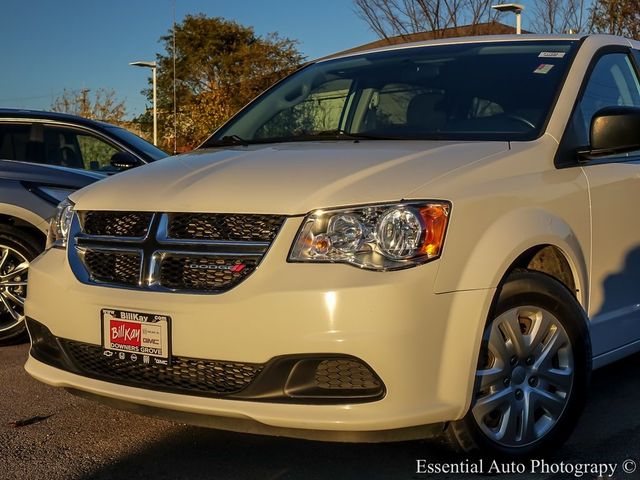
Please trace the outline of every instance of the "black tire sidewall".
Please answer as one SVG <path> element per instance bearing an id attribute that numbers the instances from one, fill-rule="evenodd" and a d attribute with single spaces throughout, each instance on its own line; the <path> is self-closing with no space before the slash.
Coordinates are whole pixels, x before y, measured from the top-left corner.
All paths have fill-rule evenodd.
<path id="1" fill-rule="evenodd" d="M 543 308 L 555 315 L 565 329 L 571 342 L 574 360 L 574 380 L 567 404 L 556 425 L 541 439 L 529 445 L 521 447 L 506 447 L 495 442 L 486 436 L 477 424 L 470 408 L 461 425 L 479 450 L 484 453 L 491 453 L 498 457 L 528 457 L 545 454 L 563 443 L 572 432 L 583 410 L 591 373 L 591 348 L 587 320 L 583 309 L 569 290 L 553 278 L 540 272 L 525 271 L 515 273 L 509 276 L 502 286 L 494 304 L 485 329 L 482 348 L 487 344 L 492 321 L 503 313 L 518 306 L 529 305 Z"/>

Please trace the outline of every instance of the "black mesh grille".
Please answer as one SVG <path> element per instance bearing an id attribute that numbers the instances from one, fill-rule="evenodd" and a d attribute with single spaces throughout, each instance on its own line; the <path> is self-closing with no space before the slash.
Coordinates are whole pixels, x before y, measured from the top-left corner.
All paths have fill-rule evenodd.
<path id="1" fill-rule="evenodd" d="M 87 250 L 84 256 L 84 262 L 92 279 L 103 282 L 124 284 L 127 285 L 137 285 L 140 277 L 140 267 L 141 259 L 139 253 L 119 252 L 112 252 L 96 250 Z"/>
<path id="2" fill-rule="evenodd" d="M 162 262 L 160 272 L 160 284 L 165 287 L 173 289 L 184 290 L 211 291 L 226 291 L 236 285 L 255 270 L 257 263 L 255 259 L 244 259 L 203 256 L 181 256 L 169 254 L 165 256 Z"/>
<path id="3" fill-rule="evenodd" d="M 90 235 L 99 235 L 121 237 L 144 237 L 148 231 L 152 216 L 152 213 L 124 212 L 89 211 L 82 214 L 83 222 L 83 232 Z"/>
<path id="4" fill-rule="evenodd" d="M 101 346 L 66 340 L 64 345 L 73 362 L 84 374 L 114 382 L 169 391 L 179 391 L 191 394 L 195 393 L 227 395 L 239 392 L 248 386 L 263 369 L 263 365 L 243 363 L 173 357 L 171 366 L 128 362 L 124 360 L 120 360 L 114 356 L 105 358 Z"/>
<path id="5" fill-rule="evenodd" d="M 285 216 L 246 214 L 210 214 L 178 213 L 170 215 L 168 234 L 170 238 L 183 239 L 220 240 L 225 241 L 250 241 L 271 242 L 276 236 L 285 219 Z"/>
<path id="6" fill-rule="evenodd" d="M 84 211 L 79 213 L 83 235 L 73 232 L 79 255 L 84 255 L 84 270 L 74 268 L 77 277 L 83 281 L 88 272 L 89 280 L 117 286 L 136 286 L 142 289 L 198 292 L 209 293 L 220 293 L 232 288 L 253 273 L 287 217 L 279 215 L 198 213 L 160 213 L 97 211 Z"/>
<path id="7" fill-rule="evenodd" d="M 381 387 L 380 382 L 369 369 L 362 363 L 352 360 L 334 359 L 336 360 L 324 360 L 317 366 L 315 378 L 316 384 L 319 388 L 328 389 L 346 389 L 350 390 L 359 389 L 372 389 Z"/>

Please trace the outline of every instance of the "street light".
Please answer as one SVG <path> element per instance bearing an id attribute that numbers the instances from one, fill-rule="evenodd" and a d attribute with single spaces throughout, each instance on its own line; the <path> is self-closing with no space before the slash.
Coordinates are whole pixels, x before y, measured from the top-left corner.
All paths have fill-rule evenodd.
<path id="1" fill-rule="evenodd" d="M 500 12 L 514 12 L 516 16 L 516 34 L 521 34 L 521 13 L 524 9 L 523 5 L 512 3 L 503 4 L 493 5 L 491 8 L 496 10 Z"/>
<path id="2" fill-rule="evenodd" d="M 137 61 L 135 62 L 131 62 L 130 65 L 134 66 L 150 68 L 152 69 L 153 86 L 153 144 L 157 146 L 157 63 L 154 61 Z"/>

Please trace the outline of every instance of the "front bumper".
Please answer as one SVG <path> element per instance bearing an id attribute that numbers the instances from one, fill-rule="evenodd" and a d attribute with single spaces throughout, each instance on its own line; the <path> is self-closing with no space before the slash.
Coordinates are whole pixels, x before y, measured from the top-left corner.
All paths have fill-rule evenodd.
<path id="1" fill-rule="evenodd" d="M 438 261 L 407 270 L 383 273 L 364 271 L 345 265 L 289 264 L 285 260 L 299 222 L 287 222 L 258 269 L 238 287 L 221 295 L 194 295 L 136 291 L 82 284 L 72 275 L 64 251 L 52 249 L 31 264 L 25 315 L 42 323 L 57 337 L 95 345 L 101 345 L 100 310 L 106 308 L 164 314 L 172 316 L 172 355 L 187 357 L 264 364 L 277 357 L 291 355 L 339 355 L 360 358 L 379 378 L 386 388 L 385 395 L 363 402 L 344 400 L 335 403 L 248 401 L 244 399 L 214 398 L 142 388 L 87 377 L 49 366 L 30 356 L 26 366 L 28 373 L 46 383 L 90 394 L 122 405 L 135 405 L 190 418 L 189 423 L 210 424 L 215 418 L 240 419 L 267 429 L 292 429 L 288 435 L 316 438 L 312 432 L 335 432 L 347 437 L 354 432 L 386 432 L 407 430 L 406 438 L 418 435 L 415 428 L 462 418 L 469 407 L 482 333 L 495 290 L 477 290 L 434 295 L 433 288 L 438 268 Z M 246 431 L 246 427 L 227 428 Z"/>

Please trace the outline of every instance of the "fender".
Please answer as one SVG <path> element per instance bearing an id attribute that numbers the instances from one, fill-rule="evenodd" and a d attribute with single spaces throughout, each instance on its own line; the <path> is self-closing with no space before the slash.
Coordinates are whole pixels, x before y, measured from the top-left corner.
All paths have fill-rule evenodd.
<path id="1" fill-rule="evenodd" d="M 456 257 L 446 256 L 447 250 L 446 240 L 440 269 L 436 278 L 435 289 L 436 293 L 441 293 L 464 290 L 487 289 L 496 288 L 518 257 L 531 248 L 543 245 L 554 245 L 563 252 L 571 268 L 577 290 L 576 295 L 583 308 L 588 312 L 588 260 L 589 252 L 585 252 L 582 246 L 589 238 L 583 238 L 581 242 L 573 228 L 561 218 L 553 213 L 538 207 L 523 207 L 506 213 L 482 231 L 480 237 L 466 235 L 464 241 L 467 248 L 455 248 Z"/>
<path id="2" fill-rule="evenodd" d="M 9 216 L 20 220 L 31 225 L 39 230 L 46 235 L 47 233 L 49 223 L 48 219 L 43 218 L 31 211 L 13 204 L 0 203 L 0 215 Z"/>

